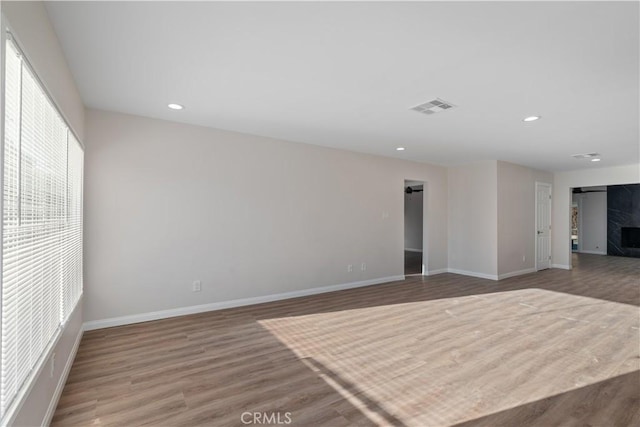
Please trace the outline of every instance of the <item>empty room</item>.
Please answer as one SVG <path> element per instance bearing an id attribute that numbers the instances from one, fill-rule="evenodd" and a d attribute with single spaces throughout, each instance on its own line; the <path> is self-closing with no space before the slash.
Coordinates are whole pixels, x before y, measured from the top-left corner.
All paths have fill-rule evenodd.
<path id="1" fill-rule="evenodd" d="M 457 1 L 368 2 L 10 1 L 0 1 L 0 124 L 2 192 L 0 318 L 0 426 L 398 426 L 402 427 L 639 426 L 640 412 L 640 1 L 499 2 Z"/>

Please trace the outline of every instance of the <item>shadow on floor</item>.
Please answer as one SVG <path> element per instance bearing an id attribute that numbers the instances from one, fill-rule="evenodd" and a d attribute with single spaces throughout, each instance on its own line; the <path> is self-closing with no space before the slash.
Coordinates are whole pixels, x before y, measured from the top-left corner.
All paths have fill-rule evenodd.
<path id="1" fill-rule="evenodd" d="M 640 371 L 636 371 L 622 375 L 546 398 L 455 425 L 455 427 L 475 427 L 484 426 L 489 427 L 512 426 L 516 425 L 539 426 L 557 425 L 557 420 L 566 420 L 564 425 L 618 426 L 623 427 L 640 425 L 640 402 L 637 397 L 640 386 Z"/>
<path id="2" fill-rule="evenodd" d="M 354 384 L 343 378 L 320 362 L 313 358 L 309 357 L 302 360 L 309 364 L 315 372 L 329 379 L 337 385 L 341 389 L 348 392 L 350 394 L 365 405 L 368 410 L 378 415 L 386 425 L 401 427 L 405 427 L 405 424 L 399 419 L 388 412 L 375 401 L 370 398 L 366 393 L 361 390 Z"/>
<path id="3" fill-rule="evenodd" d="M 307 363 L 253 319 L 238 317 L 229 319 L 211 312 L 208 318 L 190 316 L 86 332 L 84 336 L 52 421 L 51 426 L 100 426 L 111 425 L 128 426 L 151 425 L 174 426 L 242 426 L 250 424 L 289 424 L 293 426 L 340 425 L 376 426 L 374 422 L 321 376 L 327 377 L 359 397 L 358 402 L 365 404 L 368 413 L 378 414 L 386 422 L 399 426 L 404 425 L 363 393 L 318 362 Z M 254 414 L 260 418 L 254 423 Z"/>

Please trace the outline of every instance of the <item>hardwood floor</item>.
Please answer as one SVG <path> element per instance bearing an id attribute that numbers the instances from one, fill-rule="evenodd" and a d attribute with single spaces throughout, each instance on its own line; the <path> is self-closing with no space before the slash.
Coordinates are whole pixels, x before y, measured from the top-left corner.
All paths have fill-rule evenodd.
<path id="1" fill-rule="evenodd" d="M 53 426 L 84 425 L 241 426 L 256 413 L 293 426 L 393 425 L 398 426 L 640 426 L 640 260 L 592 255 L 574 256 L 574 271 L 548 270 L 496 282 L 451 274 L 428 277 L 414 276 L 405 281 L 290 300 L 95 331 L 86 332 L 53 420 Z"/>
<path id="2" fill-rule="evenodd" d="M 422 274 L 422 252 L 404 251 L 404 255 L 405 265 L 404 274 L 407 275 Z"/>

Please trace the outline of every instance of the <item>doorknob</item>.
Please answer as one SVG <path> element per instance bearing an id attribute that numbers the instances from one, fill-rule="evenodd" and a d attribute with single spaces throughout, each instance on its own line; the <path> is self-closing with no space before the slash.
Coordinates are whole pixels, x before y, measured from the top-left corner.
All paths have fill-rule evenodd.
<path id="1" fill-rule="evenodd" d="M 537 234 L 541 234 L 544 232 L 539 230 L 538 229 Z"/>

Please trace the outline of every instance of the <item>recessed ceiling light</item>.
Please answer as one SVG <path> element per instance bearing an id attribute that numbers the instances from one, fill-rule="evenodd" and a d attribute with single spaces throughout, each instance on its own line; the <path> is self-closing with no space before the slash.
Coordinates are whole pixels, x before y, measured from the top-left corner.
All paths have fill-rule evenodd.
<path id="1" fill-rule="evenodd" d="M 168 103 L 168 108 L 175 110 L 180 110 L 184 109 L 184 106 L 180 105 L 181 104 L 170 103 L 169 105 Z"/>
<path id="2" fill-rule="evenodd" d="M 602 160 L 599 158 L 594 158 L 590 160 L 593 162 L 598 162 Z"/>
<path id="3" fill-rule="evenodd" d="M 403 151 L 406 149 L 403 147 L 397 147 L 396 150 L 399 151 Z"/>
<path id="4" fill-rule="evenodd" d="M 538 116 L 530 116 L 525 118 L 524 117 L 523 121 L 528 122 L 539 120 L 542 117 Z"/>

